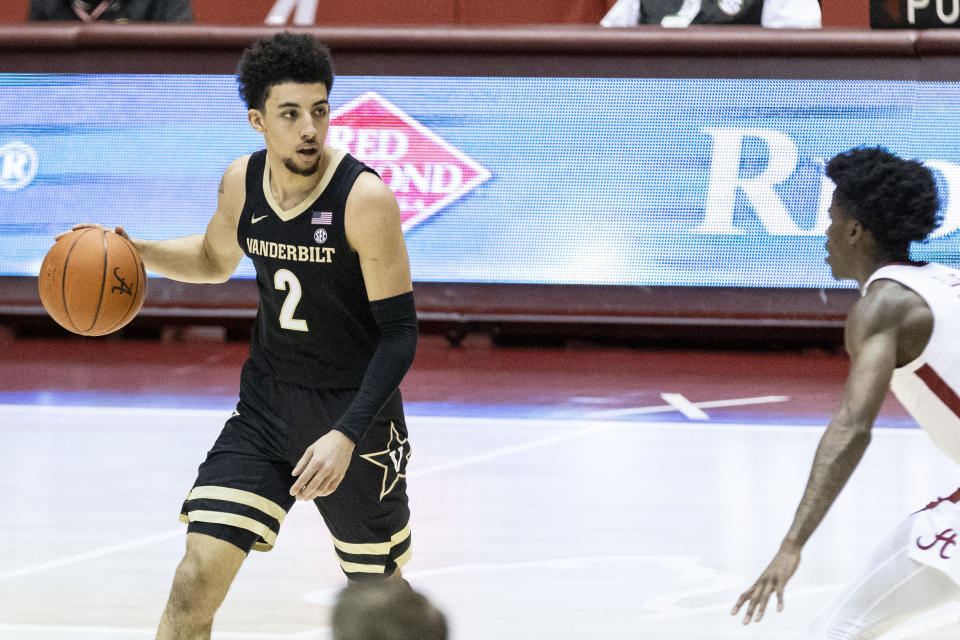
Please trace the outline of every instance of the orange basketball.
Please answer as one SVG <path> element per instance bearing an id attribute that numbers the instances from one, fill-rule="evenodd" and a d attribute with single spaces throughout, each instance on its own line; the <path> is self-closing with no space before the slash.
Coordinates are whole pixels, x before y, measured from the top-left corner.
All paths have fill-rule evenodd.
<path id="1" fill-rule="evenodd" d="M 146 291 L 146 273 L 138 252 L 130 241 L 111 231 L 95 228 L 85 228 L 68 233 L 58 240 L 45 256 L 38 277 L 39 294 L 44 308 L 57 323 L 71 332 L 87 336 L 99 336 L 113 332 L 127 324 L 140 311 Z"/>

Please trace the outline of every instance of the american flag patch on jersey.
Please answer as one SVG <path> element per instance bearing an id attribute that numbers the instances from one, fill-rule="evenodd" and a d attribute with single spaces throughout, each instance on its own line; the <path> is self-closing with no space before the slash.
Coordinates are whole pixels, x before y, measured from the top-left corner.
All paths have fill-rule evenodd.
<path id="1" fill-rule="evenodd" d="M 326 211 L 316 211 L 312 213 L 311 223 L 315 225 L 332 225 L 332 212 Z"/>

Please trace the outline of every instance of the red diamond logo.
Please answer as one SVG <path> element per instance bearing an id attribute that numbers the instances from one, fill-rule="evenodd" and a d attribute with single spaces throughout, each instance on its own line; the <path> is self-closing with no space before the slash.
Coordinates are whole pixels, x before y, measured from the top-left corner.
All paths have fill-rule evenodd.
<path id="1" fill-rule="evenodd" d="M 490 172 L 375 92 L 367 92 L 332 113 L 326 142 L 336 148 L 345 150 L 377 171 L 396 196 L 400 207 L 403 231 L 408 230 L 472 190 L 491 176 Z"/>

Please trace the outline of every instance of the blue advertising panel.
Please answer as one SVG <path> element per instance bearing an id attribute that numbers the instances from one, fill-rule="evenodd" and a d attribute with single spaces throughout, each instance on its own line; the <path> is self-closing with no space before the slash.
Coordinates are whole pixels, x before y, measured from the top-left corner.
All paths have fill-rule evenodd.
<path id="1" fill-rule="evenodd" d="M 823 247 L 832 184 L 821 175 L 824 160 L 849 147 L 880 144 L 903 156 L 921 159 L 934 170 L 942 190 L 944 222 L 931 241 L 915 247 L 914 258 L 960 264 L 960 148 L 955 139 L 959 124 L 960 84 L 904 81 L 400 77 L 338 77 L 333 88 L 329 144 L 346 149 L 375 168 L 398 197 L 415 281 L 427 282 L 774 287 L 833 287 Z M 124 226 L 132 236 L 159 239 L 202 232 L 214 209 L 219 178 L 231 160 L 262 147 L 263 138 L 250 127 L 232 76 L 0 74 L 0 275 L 34 276 L 55 234 L 82 220 Z M 244 259 L 236 276 L 252 277 L 252 265 Z"/>

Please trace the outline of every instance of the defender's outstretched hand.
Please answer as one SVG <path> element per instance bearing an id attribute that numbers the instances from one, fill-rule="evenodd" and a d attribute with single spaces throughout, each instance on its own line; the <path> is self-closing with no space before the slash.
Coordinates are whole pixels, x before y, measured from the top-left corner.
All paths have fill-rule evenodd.
<path id="1" fill-rule="evenodd" d="M 290 489 L 290 494 L 300 500 L 312 500 L 317 497 L 329 495 L 338 487 L 344 476 L 351 460 L 355 445 L 350 439 L 338 430 L 332 430 L 309 446 L 293 470 L 293 476 L 299 476 Z"/>
<path id="2" fill-rule="evenodd" d="M 106 230 L 106 228 L 101 225 L 94 223 L 79 223 L 72 227 L 71 231 L 75 231 L 86 228 L 90 228 Z M 114 228 L 114 232 L 128 240 L 130 240 L 130 238 L 120 225 L 119 225 Z M 56 242 L 58 240 L 63 236 L 70 232 L 62 232 L 54 237 Z"/>
<path id="3" fill-rule="evenodd" d="M 783 591 L 786 584 L 796 571 L 801 557 L 801 548 L 795 543 L 784 541 L 775 557 L 750 589 L 745 591 L 740 597 L 732 610 L 730 615 L 736 615 L 743 604 L 749 602 L 743 624 L 749 625 L 756 609 L 756 622 L 760 622 L 762 618 L 769 598 L 772 593 L 776 591 L 778 603 L 777 611 L 783 611 Z"/>

